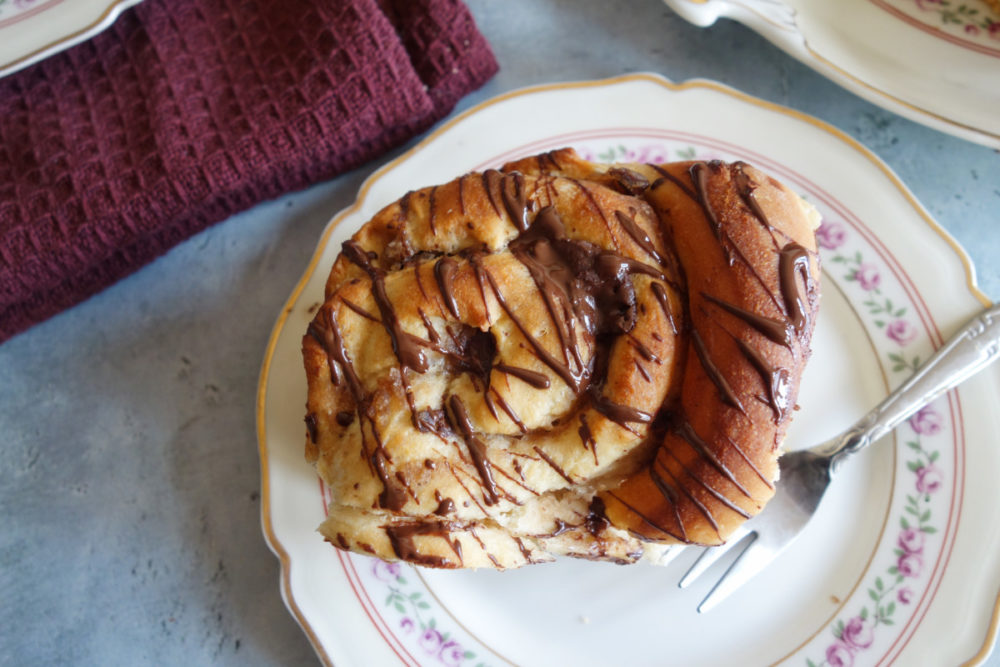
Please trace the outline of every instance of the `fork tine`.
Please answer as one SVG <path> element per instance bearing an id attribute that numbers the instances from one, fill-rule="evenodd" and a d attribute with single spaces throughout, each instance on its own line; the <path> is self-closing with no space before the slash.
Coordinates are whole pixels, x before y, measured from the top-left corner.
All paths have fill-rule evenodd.
<path id="1" fill-rule="evenodd" d="M 670 563 L 683 553 L 685 552 L 685 547 L 682 545 L 674 545 L 665 550 L 656 562 L 657 566 L 663 567 Z"/>
<path id="2" fill-rule="evenodd" d="M 748 531 L 741 527 L 732 534 L 727 542 L 721 545 L 705 548 L 699 557 L 681 579 L 678 584 L 680 588 L 686 588 L 692 584 L 696 579 L 744 538 Z"/>
<path id="3" fill-rule="evenodd" d="M 754 532 L 754 539 L 749 542 L 697 608 L 698 613 L 704 613 L 715 607 L 771 563 L 782 549 L 768 549 L 766 545 L 756 546 L 758 535 Z"/>

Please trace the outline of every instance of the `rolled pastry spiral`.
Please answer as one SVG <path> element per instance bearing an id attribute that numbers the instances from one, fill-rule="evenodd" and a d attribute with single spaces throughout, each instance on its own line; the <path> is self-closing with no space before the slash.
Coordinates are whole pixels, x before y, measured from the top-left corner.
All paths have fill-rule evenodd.
<path id="1" fill-rule="evenodd" d="M 773 496 L 779 451 L 796 399 L 818 307 L 819 266 L 814 233 L 819 215 L 792 191 L 746 163 L 597 164 L 563 148 L 407 194 L 375 215 L 343 246 L 326 283 L 325 298 L 302 341 L 308 387 L 306 456 L 328 486 L 332 500 L 319 531 L 334 547 L 425 566 L 513 568 L 563 555 L 625 563 L 655 558 L 670 544 L 718 544 Z"/>

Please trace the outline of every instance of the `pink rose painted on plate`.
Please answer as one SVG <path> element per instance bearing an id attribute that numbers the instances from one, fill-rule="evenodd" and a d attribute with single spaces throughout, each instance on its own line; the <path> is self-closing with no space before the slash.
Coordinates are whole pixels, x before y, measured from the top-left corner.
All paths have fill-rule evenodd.
<path id="1" fill-rule="evenodd" d="M 375 577 L 381 581 L 394 581 L 400 576 L 401 567 L 398 562 L 389 562 L 379 559 L 375 559 L 373 563 L 372 570 Z"/>
<path id="2" fill-rule="evenodd" d="M 913 578 L 919 576 L 922 569 L 923 563 L 921 555 L 912 553 L 904 553 L 899 559 L 897 563 L 897 568 L 901 576 Z"/>
<path id="3" fill-rule="evenodd" d="M 846 240 L 847 235 L 843 224 L 831 221 L 824 221 L 816 231 L 817 242 L 821 248 L 832 250 L 836 249 L 843 245 Z"/>
<path id="4" fill-rule="evenodd" d="M 917 434 L 926 435 L 935 435 L 940 432 L 943 420 L 940 414 L 930 406 L 925 406 L 912 416 L 909 420 L 910 425 Z"/>
<path id="5" fill-rule="evenodd" d="M 438 655 L 441 662 L 448 667 L 457 667 L 463 663 L 464 659 L 464 651 L 462 647 L 458 642 L 452 640 L 444 643 Z"/>
<path id="6" fill-rule="evenodd" d="M 867 291 L 874 290 L 878 288 L 881 282 L 881 276 L 877 267 L 872 264 L 864 263 L 855 271 L 854 276 L 861 288 Z"/>
<path id="7" fill-rule="evenodd" d="M 917 332 L 915 328 L 909 321 L 902 319 L 897 319 L 886 325 L 886 335 L 891 339 L 901 345 L 905 345 L 913 341 L 917 337 Z"/>
<path id="8" fill-rule="evenodd" d="M 854 658 L 851 649 L 842 641 L 838 641 L 828 647 L 826 653 L 826 662 L 832 667 L 851 667 L 854 663 Z"/>
<path id="9" fill-rule="evenodd" d="M 902 587 L 897 593 L 897 600 L 902 604 L 908 604 L 912 601 L 913 595 L 913 591 L 908 587 Z"/>
<path id="10" fill-rule="evenodd" d="M 918 554 L 922 552 L 925 538 L 922 531 L 913 528 L 909 528 L 902 531 L 898 540 L 899 546 L 907 553 Z"/>
<path id="11" fill-rule="evenodd" d="M 858 649 L 865 649 L 871 646 L 874 640 L 874 633 L 872 625 L 868 620 L 860 616 L 856 616 L 847 623 L 842 634 L 842 641 L 851 648 Z"/>
<path id="12" fill-rule="evenodd" d="M 970 2 L 956 2 L 952 0 L 879 0 L 894 7 L 918 22 L 929 26 L 963 42 L 975 45 L 986 46 L 985 39 L 1000 40 L 1000 22 L 984 3 Z M 919 10 L 917 14 L 912 14 L 913 9 Z"/>
<path id="13" fill-rule="evenodd" d="M 943 483 L 943 475 L 940 469 L 932 464 L 921 467 L 917 471 L 916 489 L 923 494 L 932 494 L 938 491 L 941 487 Z"/>
<path id="14" fill-rule="evenodd" d="M 419 640 L 419 644 L 422 649 L 429 654 L 436 655 L 444 642 L 441 634 L 435 629 L 431 628 L 427 628 L 421 635 Z"/>

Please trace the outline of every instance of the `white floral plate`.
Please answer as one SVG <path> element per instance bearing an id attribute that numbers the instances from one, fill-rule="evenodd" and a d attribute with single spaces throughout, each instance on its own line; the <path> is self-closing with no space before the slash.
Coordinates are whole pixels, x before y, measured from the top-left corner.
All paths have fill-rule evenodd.
<path id="1" fill-rule="evenodd" d="M 124 9 L 136 4 L 142 0 L 0 0 L 0 76 L 5 76 L 87 39 L 111 25 Z"/>
<path id="2" fill-rule="evenodd" d="M 1000 14 L 992 12 L 982 0 L 664 0 L 676 12 L 698 26 L 709 26 L 722 16 L 742 22 L 797 59 L 865 99 L 912 120 L 990 147 L 1000 148 Z"/>
<path id="3" fill-rule="evenodd" d="M 1000 494 L 997 487 L 1000 372 L 988 372 L 941 399 L 847 466 L 804 535 L 770 568 L 707 616 L 694 612 L 705 585 L 681 591 L 675 584 L 694 554 L 684 554 L 668 568 L 565 561 L 507 572 L 437 572 L 345 554 L 324 543 L 315 529 L 324 517 L 325 490 L 303 458 L 305 385 L 300 358 L 300 339 L 322 295 L 324 279 L 343 241 L 377 210 L 406 191 L 525 154 L 567 145 L 595 158 L 659 162 L 681 158 L 743 158 L 778 176 L 809 198 L 826 217 L 819 234 L 825 266 L 823 303 L 814 348 L 788 446 L 802 447 L 825 438 L 851 423 L 987 300 L 975 288 L 971 264 L 885 165 L 842 133 L 815 120 L 703 80 L 676 85 L 654 75 L 636 75 L 608 81 L 548 86 L 521 91 L 490 101 L 452 120 L 411 151 L 379 170 L 366 182 L 355 205 L 335 216 L 273 330 L 260 377 L 257 411 L 265 537 L 282 563 L 281 588 L 287 604 L 325 662 L 340 665 L 406 664 L 487 665 L 727 664 L 738 646 L 742 664 L 871 664 L 900 658 L 906 664 L 940 665 L 984 658 L 996 636 L 1000 579 L 1000 526 L 993 518 Z"/>

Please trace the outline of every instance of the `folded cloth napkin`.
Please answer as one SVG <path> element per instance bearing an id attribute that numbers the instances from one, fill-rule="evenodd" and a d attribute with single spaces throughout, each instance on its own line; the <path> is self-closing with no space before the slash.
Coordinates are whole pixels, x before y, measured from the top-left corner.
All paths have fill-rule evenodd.
<path id="1" fill-rule="evenodd" d="M 0 81 L 0 341 L 92 295 L 203 228 L 261 201 L 330 177 L 373 158 L 423 130 L 448 113 L 461 96 L 480 86 L 497 70 L 493 54 L 460 0 L 147 0 L 122 15 L 114 25 L 91 40 Z"/>

